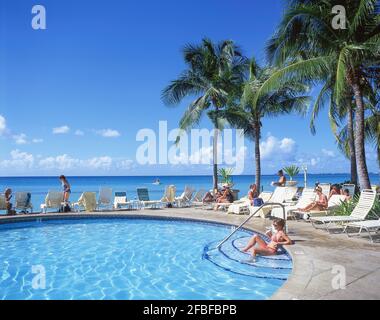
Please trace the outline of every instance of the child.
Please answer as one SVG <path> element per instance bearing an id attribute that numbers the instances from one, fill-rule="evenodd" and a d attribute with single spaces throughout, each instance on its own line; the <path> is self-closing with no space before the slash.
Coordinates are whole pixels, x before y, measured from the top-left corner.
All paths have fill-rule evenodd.
<path id="1" fill-rule="evenodd" d="M 246 247 L 242 249 L 243 252 L 247 252 L 252 248 L 251 253 L 252 251 L 252 261 L 254 262 L 256 258 L 257 254 L 266 256 L 271 255 L 277 255 L 277 250 L 280 245 L 288 245 L 293 244 L 291 240 L 284 231 L 285 224 L 285 220 L 281 219 L 275 219 L 273 222 L 273 227 L 276 232 L 269 231 L 266 233 L 272 240 L 267 244 L 259 235 L 255 235 L 251 238 Z"/>

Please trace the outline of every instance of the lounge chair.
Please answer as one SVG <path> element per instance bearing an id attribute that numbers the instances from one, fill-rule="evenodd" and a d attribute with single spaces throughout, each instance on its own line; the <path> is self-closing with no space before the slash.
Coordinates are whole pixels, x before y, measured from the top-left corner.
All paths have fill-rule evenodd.
<path id="1" fill-rule="evenodd" d="M 6 201 L 5 195 L 4 194 L 0 194 L 0 210 L 7 210 Z"/>
<path id="2" fill-rule="evenodd" d="M 181 196 L 175 198 L 175 200 L 177 207 L 181 207 L 190 206 L 190 202 L 192 198 L 194 191 L 194 189 L 188 186 L 185 186 L 185 189 Z"/>
<path id="3" fill-rule="evenodd" d="M 172 204 L 175 202 L 176 196 L 175 198 L 176 192 L 176 186 L 174 185 L 168 185 L 170 186 L 166 186 L 164 194 L 160 201 L 162 205 L 167 205 Z"/>
<path id="4" fill-rule="evenodd" d="M 356 222 L 352 222 L 345 225 L 344 231 L 350 238 L 349 228 L 358 229 L 360 230 L 354 235 L 360 236 L 363 230 L 367 231 L 369 238 L 372 243 L 374 242 L 372 236 L 371 232 L 372 232 L 376 233 L 380 231 L 380 219 L 376 220 L 368 220 Z"/>
<path id="5" fill-rule="evenodd" d="M 85 211 L 89 212 L 92 212 L 96 210 L 97 206 L 96 193 L 94 192 L 83 192 L 78 201 L 72 204 L 74 211 L 80 212 L 82 207 Z"/>
<path id="6" fill-rule="evenodd" d="M 33 207 L 31 201 L 31 193 L 27 192 L 16 192 L 15 195 L 15 199 L 14 210 L 19 210 L 23 213 L 28 213 L 28 211 L 29 209 L 31 214 L 33 211 Z"/>
<path id="7" fill-rule="evenodd" d="M 64 192 L 53 191 L 49 191 L 45 199 L 45 203 L 41 204 L 40 208 L 42 213 L 47 213 L 47 210 L 50 209 L 57 209 L 59 213 L 60 209 L 61 210 L 63 203 Z"/>
<path id="8" fill-rule="evenodd" d="M 345 201 L 346 197 L 345 195 L 332 195 L 328 201 L 328 205 L 326 210 L 314 210 L 306 212 L 298 210 L 294 210 L 293 213 L 299 216 L 302 215 L 303 217 L 306 213 L 307 217 L 304 219 L 309 219 L 310 217 L 325 216 L 326 216 L 339 206 Z M 298 209 L 304 208 L 305 207 L 315 200 L 311 200 L 310 202 L 303 206 L 299 206 Z"/>
<path id="9" fill-rule="evenodd" d="M 105 208 L 112 209 L 113 207 L 112 198 L 113 192 L 112 194 L 112 189 L 107 187 L 101 187 L 99 191 L 99 195 L 97 205 L 97 209 L 100 210 L 102 209 L 100 208 Z"/>
<path id="10" fill-rule="evenodd" d="M 193 206 L 204 206 L 203 199 L 206 193 L 206 191 L 207 190 L 201 189 L 197 191 L 191 200 L 190 205 Z"/>
<path id="11" fill-rule="evenodd" d="M 155 201 L 150 200 L 148 190 L 147 188 L 137 188 L 137 192 L 138 198 L 143 208 L 147 208 L 156 209 L 160 208 L 162 206 L 162 202 L 159 200 L 153 200 Z"/>
<path id="12" fill-rule="evenodd" d="M 319 183 L 318 186 L 321 187 L 322 191 L 322 193 L 328 197 L 329 197 L 331 188 L 331 184 L 329 183 Z"/>
<path id="13" fill-rule="evenodd" d="M 357 222 L 365 220 L 372 208 L 374 204 L 376 198 L 376 194 L 373 190 L 367 189 L 361 192 L 359 200 L 357 204 L 349 216 L 341 216 L 335 215 L 323 217 L 311 217 L 310 219 L 314 227 L 317 228 L 321 225 L 326 228 L 328 232 L 331 225 L 343 227 L 345 223 Z"/>
<path id="14" fill-rule="evenodd" d="M 240 214 L 238 215 L 246 214 L 250 214 L 250 209 L 252 206 L 251 201 L 247 198 L 249 197 L 244 197 L 240 199 L 231 204 L 228 208 L 227 213 L 232 214 Z M 274 194 L 270 192 L 262 192 L 259 196 L 259 198 L 263 199 L 264 203 L 268 202 L 272 196 Z"/>
<path id="15" fill-rule="evenodd" d="M 349 192 L 349 194 L 352 198 L 355 194 L 355 190 L 356 188 L 355 184 L 343 184 L 342 186 L 342 190 L 343 190 L 347 189 Z"/>
<path id="16" fill-rule="evenodd" d="M 114 203 L 114 209 L 121 209 L 122 207 L 126 207 L 126 209 L 132 209 L 132 204 L 131 202 L 127 200 L 127 196 L 126 192 L 115 192 Z"/>
<path id="17" fill-rule="evenodd" d="M 314 189 L 309 188 L 305 188 L 302 192 L 301 196 L 298 201 L 295 205 L 290 205 L 285 207 L 285 211 L 286 219 L 290 218 L 295 218 L 296 216 L 296 211 L 301 208 L 305 207 L 313 201 L 315 200 L 316 194 L 314 190 Z M 278 207 L 272 209 L 271 213 L 271 217 L 284 218 L 282 208 Z"/>

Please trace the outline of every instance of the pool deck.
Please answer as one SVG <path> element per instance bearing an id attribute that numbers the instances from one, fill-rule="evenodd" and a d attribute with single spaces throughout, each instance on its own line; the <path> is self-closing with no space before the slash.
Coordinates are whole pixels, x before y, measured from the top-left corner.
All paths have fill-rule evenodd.
<path id="1" fill-rule="evenodd" d="M 344 234 L 330 234 L 323 230 L 315 230 L 311 224 L 303 221 L 288 221 L 289 235 L 296 244 L 286 247 L 293 259 L 294 266 L 292 274 L 286 283 L 273 295 L 272 299 L 290 300 L 295 299 L 329 299 L 333 300 L 356 299 L 380 299 L 380 289 L 378 285 L 380 281 L 380 235 L 374 237 L 375 243 L 371 244 L 366 236 L 349 238 Z M 0 216 L 0 222 L 39 218 L 43 217 L 56 218 L 102 216 L 136 216 L 171 217 L 224 223 L 238 225 L 248 216 L 230 215 L 225 213 L 208 210 L 189 208 L 172 208 L 168 209 L 111 212 L 56 214 L 45 214 L 21 215 L 8 217 Z M 265 228 L 271 225 L 270 219 L 253 218 L 246 224 L 246 228 L 265 233 Z"/>

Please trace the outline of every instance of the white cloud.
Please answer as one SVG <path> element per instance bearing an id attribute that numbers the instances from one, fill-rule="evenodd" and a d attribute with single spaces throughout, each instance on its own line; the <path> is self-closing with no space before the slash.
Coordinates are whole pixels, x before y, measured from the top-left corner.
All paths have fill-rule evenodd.
<path id="1" fill-rule="evenodd" d="M 333 151 L 325 149 L 322 149 L 322 152 L 325 156 L 330 157 L 335 157 L 335 153 Z"/>
<path id="2" fill-rule="evenodd" d="M 1 135 L 5 132 L 6 128 L 6 122 L 5 118 L 1 115 L 0 116 L 0 135 Z"/>
<path id="3" fill-rule="evenodd" d="M 260 149 L 261 159 L 268 159 L 273 157 L 280 158 L 287 158 L 294 155 L 296 148 L 296 143 L 293 139 L 289 138 L 284 138 L 280 140 L 276 136 L 269 135 L 266 139 L 260 143 Z"/>
<path id="4" fill-rule="evenodd" d="M 33 141 L 31 142 L 36 143 L 41 143 L 45 140 L 37 138 L 36 138 L 31 140 Z"/>
<path id="5" fill-rule="evenodd" d="M 108 170 L 111 168 L 112 162 L 113 162 L 111 157 L 107 156 L 102 156 L 104 157 L 97 157 L 83 161 L 83 164 L 87 167 L 89 167 L 93 169 L 101 169 Z"/>
<path id="6" fill-rule="evenodd" d="M 109 129 L 101 129 L 103 130 L 99 130 L 95 132 L 103 137 L 110 138 L 119 137 L 121 135 L 117 130 Z"/>
<path id="7" fill-rule="evenodd" d="M 66 154 L 62 155 L 61 155 L 54 157 L 50 157 L 43 159 L 42 158 L 39 162 L 39 166 L 42 168 L 47 169 L 55 169 L 64 170 L 71 169 L 76 166 L 80 163 L 80 161 L 71 157 Z"/>
<path id="8" fill-rule="evenodd" d="M 53 128 L 52 132 L 54 133 L 52 134 L 65 134 L 69 132 L 70 130 L 70 128 L 66 125 L 63 126 L 54 128 Z"/>
<path id="9" fill-rule="evenodd" d="M 131 169 L 133 167 L 134 163 L 134 161 L 129 159 L 124 159 L 126 160 L 122 160 L 117 163 L 117 167 L 120 169 Z"/>
<path id="10" fill-rule="evenodd" d="M 16 144 L 20 145 L 28 143 L 27 142 L 27 136 L 23 133 L 17 135 L 13 135 L 13 139 L 14 139 Z"/>
<path id="11" fill-rule="evenodd" d="M 81 130 L 76 130 L 75 133 L 75 135 L 79 136 L 83 136 L 84 134 L 85 133 Z"/>
<path id="12" fill-rule="evenodd" d="M 32 167 L 34 163 L 34 159 L 33 155 L 25 152 L 21 152 L 20 150 L 16 149 L 17 150 L 12 150 L 10 153 L 11 158 L 8 160 L 4 160 L 0 162 L 0 167 L 10 169 L 8 168 L 21 169 L 30 168 Z"/>

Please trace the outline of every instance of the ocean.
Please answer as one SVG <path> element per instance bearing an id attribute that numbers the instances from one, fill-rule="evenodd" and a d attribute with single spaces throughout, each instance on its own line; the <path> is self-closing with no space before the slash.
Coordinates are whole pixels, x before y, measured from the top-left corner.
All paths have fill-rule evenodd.
<path id="1" fill-rule="evenodd" d="M 111 187 L 114 192 L 122 191 L 127 192 L 128 199 L 133 199 L 137 198 L 136 187 L 148 187 L 150 198 L 154 200 L 161 198 L 165 190 L 165 186 L 173 184 L 177 186 L 177 196 L 183 192 L 185 186 L 188 185 L 198 189 L 202 188 L 208 190 L 212 188 L 212 176 L 101 176 L 92 176 L 90 177 L 68 177 L 71 187 L 72 192 L 70 200 L 75 202 L 84 191 L 98 192 L 101 186 Z M 45 198 L 48 191 L 59 191 L 62 189 L 58 177 L 0 177 L 0 189 L 2 193 L 9 186 L 14 192 L 21 191 L 26 191 L 31 192 L 34 211 L 38 211 Z M 349 174 L 308 174 L 307 179 L 308 186 L 313 186 L 317 182 L 321 182 L 340 183 L 349 180 Z M 234 188 L 240 190 L 239 197 L 244 196 L 247 192 L 250 184 L 254 182 L 254 176 L 249 175 L 233 176 Z M 264 190 L 272 191 L 273 188 L 270 183 L 277 180 L 277 176 L 273 175 L 263 175 L 261 184 Z M 299 186 L 304 186 L 304 178 L 302 174 L 292 179 L 298 181 Z M 370 177 L 373 184 L 379 184 L 379 176 L 371 173 Z M 160 179 L 162 185 L 154 185 L 153 182 L 156 178 Z"/>

